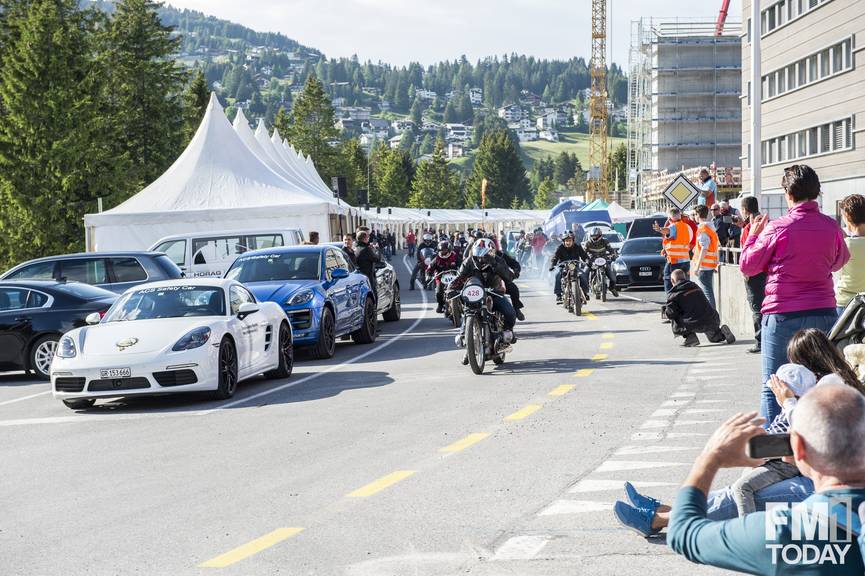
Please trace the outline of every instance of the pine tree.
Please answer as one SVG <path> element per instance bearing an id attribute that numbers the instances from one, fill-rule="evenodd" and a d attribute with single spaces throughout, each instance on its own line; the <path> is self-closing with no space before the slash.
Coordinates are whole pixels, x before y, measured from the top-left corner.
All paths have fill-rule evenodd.
<path id="1" fill-rule="evenodd" d="M 281 106 L 276 114 L 272 123 L 274 129 L 278 130 L 281 135 L 288 135 L 290 130 L 290 117 L 284 106 Z"/>
<path id="2" fill-rule="evenodd" d="M 319 172 L 327 182 L 331 176 L 338 176 L 338 153 L 329 143 L 339 140 L 340 135 L 334 120 L 334 110 L 321 82 L 315 75 L 310 75 L 301 94 L 297 98 L 292 108 L 290 124 L 286 128 L 285 135 L 294 146 L 310 156 Z"/>
<path id="3" fill-rule="evenodd" d="M 470 176 L 466 184 L 466 207 L 481 206 L 481 189 L 482 181 L 485 177 L 488 182 L 485 207 L 509 207 L 515 199 L 519 202 L 523 200 L 530 201 L 531 195 L 529 181 L 518 148 L 506 130 L 495 130 L 486 133 L 477 152 Z"/>
<path id="4" fill-rule="evenodd" d="M 376 201 L 379 206 L 403 206 L 407 204 L 412 187 L 412 180 L 414 176 L 414 164 L 408 152 L 401 149 L 394 149 L 386 152 L 380 160 L 381 164 L 379 171 L 378 186 L 378 194 Z"/>
<path id="5" fill-rule="evenodd" d="M 173 58 L 179 48 L 179 39 L 172 36 L 172 28 L 162 25 L 157 10 L 160 5 L 153 0 L 121 0 L 115 4 L 116 10 L 105 36 L 103 57 L 108 76 L 109 102 L 116 132 L 115 141 L 121 154 L 128 154 L 134 166 L 132 176 L 140 186 L 146 185 L 162 174 L 180 154 L 183 137 L 183 112 L 181 95 L 186 75 Z"/>
<path id="6" fill-rule="evenodd" d="M 357 205 L 357 190 L 367 188 L 367 165 L 368 161 L 366 153 L 356 138 L 352 138 L 341 145 L 339 150 L 341 161 L 341 168 L 340 173 L 347 178 L 348 195 L 345 199 L 350 205 Z"/>
<path id="7" fill-rule="evenodd" d="M 557 203 L 556 189 L 554 181 L 548 178 L 542 181 L 538 187 L 533 202 L 534 208 L 540 210 L 553 208 Z"/>
<path id="8" fill-rule="evenodd" d="M 553 177 L 556 183 L 562 185 L 566 185 L 568 181 L 574 177 L 576 167 L 579 162 L 575 154 L 570 154 L 563 150 L 554 160 L 554 172 Z"/>
<path id="9" fill-rule="evenodd" d="M 203 71 L 199 69 L 184 93 L 183 99 L 185 142 L 188 142 L 192 137 L 200 124 L 206 110 L 210 97 L 208 88 Z"/>
<path id="10" fill-rule="evenodd" d="M 440 139 L 436 144 L 432 159 L 419 164 L 413 183 L 411 195 L 407 206 L 414 208 L 459 208 L 462 203 L 459 193 L 459 178 L 457 174 L 450 166 L 444 151 L 444 144 Z"/>

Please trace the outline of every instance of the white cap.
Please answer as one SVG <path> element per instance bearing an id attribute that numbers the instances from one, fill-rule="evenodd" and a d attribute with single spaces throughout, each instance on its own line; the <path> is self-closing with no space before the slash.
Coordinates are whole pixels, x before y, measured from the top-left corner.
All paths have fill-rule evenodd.
<path id="1" fill-rule="evenodd" d="M 781 365 L 776 372 L 776 376 L 785 383 L 796 396 L 800 397 L 817 384 L 817 380 L 816 376 L 812 371 L 801 365 L 792 363 Z"/>

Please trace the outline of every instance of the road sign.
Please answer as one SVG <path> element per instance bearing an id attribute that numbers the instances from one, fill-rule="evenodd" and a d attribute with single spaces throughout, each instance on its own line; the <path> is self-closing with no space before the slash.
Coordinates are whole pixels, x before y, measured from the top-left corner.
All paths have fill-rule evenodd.
<path id="1" fill-rule="evenodd" d="M 700 191 L 684 174 L 680 173 L 667 187 L 663 192 L 663 196 L 679 209 L 683 209 L 693 201 L 696 197 L 700 195 Z"/>

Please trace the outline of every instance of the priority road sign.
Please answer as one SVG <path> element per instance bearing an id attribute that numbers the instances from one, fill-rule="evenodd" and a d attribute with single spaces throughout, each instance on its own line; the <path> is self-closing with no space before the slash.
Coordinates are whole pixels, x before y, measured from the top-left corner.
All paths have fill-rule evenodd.
<path id="1" fill-rule="evenodd" d="M 681 172 L 667 187 L 663 192 L 663 196 L 679 209 L 683 209 L 691 203 L 696 197 L 700 195 L 700 190 Z"/>

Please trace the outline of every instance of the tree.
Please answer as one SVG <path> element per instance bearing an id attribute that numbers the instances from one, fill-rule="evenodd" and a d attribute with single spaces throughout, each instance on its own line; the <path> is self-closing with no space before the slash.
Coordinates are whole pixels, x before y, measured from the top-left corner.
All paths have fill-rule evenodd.
<path id="1" fill-rule="evenodd" d="M 609 169 L 609 178 L 615 190 L 625 190 L 627 179 L 627 147 L 623 142 L 615 149 L 609 157 L 608 163 Z"/>
<path id="2" fill-rule="evenodd" d="M 556 193 L 556 186 L 552 179 L 548 178 L 541 182 L 534 197 L 534 208 L 539 210 L 552 208 L 559 202 Z"/>
<path id="3" fill-rule="evenodd" d="M 419 164 L 413 184 L 408 206 L 414 208 L 459 208 L 462 203 L 459 193 L 459 176 L 450 166 L 444 151 L 444 144 L 440 139 L 436 144 L 432 159 Z"/>
<path id="4" fill-rule="evenodd" d="M 291 114 L 291 121 L 284 134 L 294 146 L 310 156 L 321 175 L 328 181 L 329 177 L 338 176 L 338 153 L 329 143 L 339 140 L 340 135 L 334 120 L 334 110 L 322 84 L 315 75 L 309 75 L 303 90 L 294 103 Z"/>
<path id="5" fill-rule="evenodd" d="M 410 109 L 409 114 L 410 118 L 415 124 L 419 129 L 423 121 L 422 115 L 423 111 L 423 104 L 419 98 L 415 98 Z"/>
<path id="6" fill-rule="evenodd" d="M 340 146 L 339 153 L 341 161 L 341 166 L 340 173 L 346 177 L 347 181 L 348 195 L 345 199 L 349 204 L 356 205 L 358 204 L 357 190 L 367 188 L 368 163 L 368 159 L 365 151 L 356 137 L 345 142 Z"/>
<path id="7" fill-rule="evenodd" d="M 210 95 L 205 77 L 203 72 L 200 68 L 188 86 L 183 96 L 184 132 L 184 141 L 187 142 L 191 139 L 201 122 L 209 102 Z"/>
<path id="8" fill-rule="evenodd" d="M 284 106 L 281 106 L 274 117 L 272 125 L 273 125 L 274 129 L 278 130 L 281 135 L 288 135 L 290 131 L 290 117 Z"/>
<path id="9" fill-rule="evenodd" d="M 579 161 L 575 153 L 570 154 L 563 150 L 554 160 L 554 173 L 553 177 L 556 183 L 564 186 L 573 178 Z"/>
<path id="10" fill-rule="evenodd" d="M 457 110 L 453 103 L 453 100 L 447 102 L 444 113 L 444 123 L 457 123 L 458 121 Z"/>
<path id="11" fill-rule="evenodd" d="M 377 171 L 377 194 L 374 202 L 379 206 L 405 206 L 408 202 L 412 187 L 412 182 L 414 175 L 414 164 L 407 150 L 401 149 L 387 149 L 378 160 L 380 164 Z"/>
<path id="12" fill-rule="evenodd" d="M 133 164 L 133 173 L 129 175 L 141 186 L 151 183 L 170 166 L 180 153 L 183 139 L 183 112 L 181 95 L 187 74 L 174 59 L 180 40 L 172 35 L 173 30 L 161 23 L 157 10 L 160 5 L 153 0 L 121 0 L 115 4 L 115 13 L 105 35 L 102 55 L 106 72 L 110 113 L 114 120 L 115 142 L 121 154 L 128 154 Z"/>
<path id="13" fill-rule="evenodd" d="M 485 134 L 476 155 L 471 174 L 466 185 L 466 207 L 481 206 L 481 187 L 483 178 L 489 182 L 486 197 L 486 207 L 509 207 L 514 200 L 527 202 L 531 200 L 530 186 L 522 160 L 517 147 L 506 130 L 496 130 Z"/>

